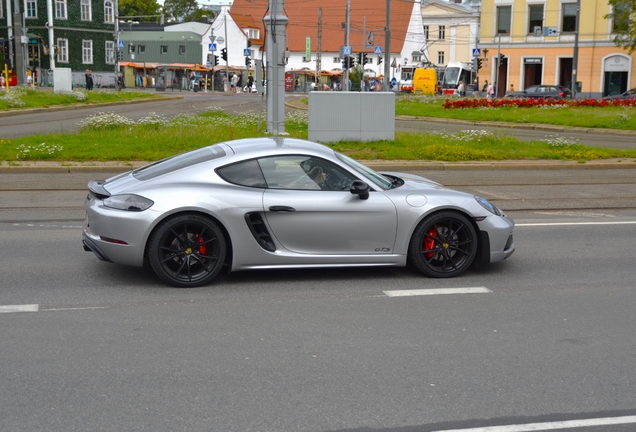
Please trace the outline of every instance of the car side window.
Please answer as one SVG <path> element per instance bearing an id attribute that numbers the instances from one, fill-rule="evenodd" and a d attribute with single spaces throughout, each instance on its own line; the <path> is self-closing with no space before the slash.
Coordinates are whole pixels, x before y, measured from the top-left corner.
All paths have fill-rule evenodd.
<path id="1" fill-rule="evenodd" d="M 528 93 L 533 93 L 537 91 L 537 87 L 536 86 L 532 86 L 526 89 L 527 94 Z"/>
<path id="2" fill-rule="evenodd" d="M 312 190 L 335 191 L 349 190 L 351 184 L 356 178 L 336 165 L 324 159 L 298 155 L 286 155 L 258 159 L 259 163 L 267 184 L 268 188 L 279 189 Z"/>
<path id="3" fill-rule="evenodd" d="M 264 188 L 266 187 L 266 183 L 260 168 L 256 160 L 247 161 L 225 166 L 217 169 L 217 174 L 227 182 L 244 186 L 251 187 Z"/>

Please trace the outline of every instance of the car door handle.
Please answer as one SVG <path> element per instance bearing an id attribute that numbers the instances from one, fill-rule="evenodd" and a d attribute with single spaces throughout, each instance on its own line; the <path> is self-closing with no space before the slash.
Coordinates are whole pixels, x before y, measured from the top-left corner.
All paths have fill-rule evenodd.
<path id="1" fill-rule="evenodd" d="M 287 206 L 270 206 L 269 209 L 269 211 L 276 212 L 294 212 L 296 211 L 295 208 Z"/>

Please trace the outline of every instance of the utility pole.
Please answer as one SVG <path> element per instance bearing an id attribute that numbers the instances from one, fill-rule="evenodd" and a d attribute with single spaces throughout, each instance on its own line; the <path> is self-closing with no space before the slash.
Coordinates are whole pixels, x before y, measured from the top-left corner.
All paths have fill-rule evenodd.
<path id="1" fill-rule="evenodd" d="M 229 7 L 226 7 L 224 11 L 224 30 L 226 55 L 225 64 L 225 81 L 226 83 L 224 87 L 224 91 L 225 93 L 228 89 L 228 85 L 230 84 L 229 69 L 228 63 L 229 59 L 229 51 L 227 50 L 228 46 L 227 29 L 227 15 Z"/>
<path id="2" fill-rule="evenodd" d="M 321 49 L 322 27 L 322 7 L 318 7 L 318 23 L 317 44 L 316 67 L 316 75 L 319 85 L 321 76 Z"/>
<path id="3" fill-rule="evenodd" d="M 285 121 L 284 69 L 286 62 L 285 44 L 287 39 L 286 28 L 288 18 L 283 14 L 284 8 L 284 0 L 269 0 L 269 14 L 263 19 L 267 29 L 266 54 L 267 52 L 267 132 L 276 135 L 286 134 L 284 127 Z"/>
<path id="4" fill-rule="evenodd" d="M 386 0 L 386 20 L 385 39 L 384 78 L 383 82 L 384 86 L 384 90 L 390 89 L 390 53 L 391 49 L 390 42 L 391 38 L 390 21 L 390 0 Z"/>
<path id="5" fill-rule="evenodd" d="M 577 0 L 576 5 L 576 13 L 575 34 L 573 55 L 572 70 L 571 84 L 572 98 L 576 97 L 576 83 L 577 79 L 578 57 L 578 45 L 579 37 L 580 5 L 580 0 Z"/>
<path id="6" fill-rule="evenodd" d="M 13 16 L 15 51 L 15 59 L 14 70 L 18 81 L 18 85 L 22 85 L 26 84 L 26 68 L 25 61 L 26 41 L 26 33 L 24 25 L 24 19 L 23 15 L 20 11 L 20 0 L 14 0 L 14 12 Z"/>
<path id="7" fill-rule="evenodd" d="M 345 46 L 350 46 L 350 0 L 347 0 L 346 11 L 346 19 L 345 40 Z M 348 91 L 349 73 L 349 69 L 345 67 L 344 75 L 343 76 L 342 91 Z M 352 52 L 351 54 L 353 54 L 353 50 Z"/>
<path id="8" fill-rule="evenodd" d="M 114 0 L 114 37 L 115 45 L 114 49 L 115 59 L 115 87 L 118 92 L 120 90 L 119 71 L 120 66 L 119 61 L 120 54 L 119 53 L 119 25 L 118 4 L 118 0 Z"/>

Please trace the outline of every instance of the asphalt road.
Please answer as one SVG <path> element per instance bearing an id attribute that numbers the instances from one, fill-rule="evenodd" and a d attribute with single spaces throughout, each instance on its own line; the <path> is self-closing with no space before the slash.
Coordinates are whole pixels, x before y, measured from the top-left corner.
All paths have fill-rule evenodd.
<path id="1" fill-rule="evenodd" d="M 0 223 L 1 273 L 0 311 L 14 304 L 37 312 L 0 313 L 2 344 L 0 351 L 0 431 L 112 430 L 195 431 L 349 431 L 420 432 L 549 422 L 555 426 L 571 420 L 636 417 L 634 358 L 636 351 L 633 240 L 636 229 L 636 210 L 594 212 L 516 212 L 515 253 L 510 259 L 451 280 L 426 279 L 411 269 L 360 269 L 246 272 L 220 276 L 214 285 L 187 290 L 164 287 L 150 271 L 103 263 L 81 248 L 78 222 Z M 389 297 L 387 291 L 485 286 L 490 293 Z M 614 426 L 558 429 L 611 432 L 633 430 L 633 424 Z"/>
<path id="2" fill-rule="evenodd" d="M 222 275 L 210 286 L 186 290 L 164 286 L 148 269 L 127 268 L 99 261 L 81 247 L 82 204 L 88 180 L 113 175 L 107 171 L 60 173 L 37 171 L 0 173 L 0 336 L 0 431 L 114 430 L 426 432 L 476 428 L 473 432 L 512 432 L 537 423 L 548 423 L 540 429 L 585 432 L 624 432 L 636 430 L 636 391 L 634 312 L 636 300 L 633 240 L 636 234 L 635 169 L 521 169 L 425 170 L 413 167 L 414 172 L 494 201 L 516 221 L 515 240 L 517 250 L 509 260 L 448 280 L 427 279 L 411 269 L 356 269 L 246 272 Z M 395 291 L 481 287 L 488 291 L 474 294 L 388 296 Z M 621 421 L 616 425 L 599 426 L 600 418 Z"/>

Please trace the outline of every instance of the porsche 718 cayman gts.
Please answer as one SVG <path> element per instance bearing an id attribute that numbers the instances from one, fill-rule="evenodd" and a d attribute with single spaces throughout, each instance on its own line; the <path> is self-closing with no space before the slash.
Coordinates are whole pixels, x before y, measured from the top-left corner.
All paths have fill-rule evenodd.
<path id="1" fill-rule="evenodd" d="M 194 287 L 210 283 L 223 268 L 232 271 L 255 269 L 362 266 L 404 266 L 409 263 L 426 275 L 439 278 L 458 276 L 474 265 L 503 261 L 514 252 L 513 235 L 514 222 L 495 206 L 480 197 L 448 189 L 425 178 L 409 174 L 389 172 L 378 173 L 348 157 L 320 144 L 290 138 L 255 138 L 220 143 L 178 155 L 108 179 L 88 182 L 89 193 L 85 201 L 86 217 L 83 228 L 83 249 L 93 252 L 99 259 L 119 264 L 138 266 L 149 263 L 159 278 L 169 284 L 180 287 Z"/>

